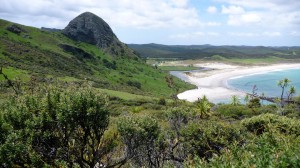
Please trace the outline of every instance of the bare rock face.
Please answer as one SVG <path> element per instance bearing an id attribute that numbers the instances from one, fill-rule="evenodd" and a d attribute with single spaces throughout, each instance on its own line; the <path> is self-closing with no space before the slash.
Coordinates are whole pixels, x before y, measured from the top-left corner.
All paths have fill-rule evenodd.
<path id="1" fill-rule="evenodd" d="M 90 12 L 86 12 L 81 14 L 71 21 L 63 31 L 62 33 L 69 37 L 70 38 L 77 41 L 80 41 L 96 45 L 100 48 L 105 48 L 109 46 L 116 40 L 118 41 L 117 37 L 115 35 L 110 27 L 104 20 Z"/>
<path id="2" fill-rule="evenodd" d="M 6 28 L 7 30 L 19 35 L 21 32 L 27 32 L 24 30 L 19 26 L 15 24 L 12 25 Z"/>
<path id="3" fill-rule="evenodd" d="M 119 56 L 134 57 L 138 57 L 134 54 L 133 50 L 129 49 L 124 43 L 120 42 L 108 24 L 102 19 L 93 13 L 87 12 L 81 14 L 72 20 L 62 31 L 63 34 L 72 39 L 76 41 L 84 42 L 89 43 L 95 45 L 99 48 L 103 49 L 103 51 L 107 52 L 113 55 Z"/>

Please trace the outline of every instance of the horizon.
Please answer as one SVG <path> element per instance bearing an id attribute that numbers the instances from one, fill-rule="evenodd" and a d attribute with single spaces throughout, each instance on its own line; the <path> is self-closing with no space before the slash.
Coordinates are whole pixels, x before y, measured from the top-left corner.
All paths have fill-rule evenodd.
<path id="1" fill-rule="evenodd" d="M 186 45 L 182 44 L 169 44 L 171 45 L 165 44 L 153 43 L 149 42 L 151 43 L 144 43 L 140 44 L 136 43 L 127 43 L 125 44 L 132 45 L 152 45 L 150 44 L 157 45 L 174 46 L 204 46 L 208 45 L 206 46 L 222 47 L 230 46 L 237 47 L 270 47 L 274 48 L 287 47 L 300 47 L 300 45 L 290 46 L 272 46 L 256 45 L 227 45 L 229 44 L 220 45 L 204 44 L 190 44 Z"/>
<path id="2" fill-rule="evenodd" d="M 100 1 L 92 0 L 81 2 L 73 2 L 66 0 L 59 1 L 55 0 L 50 1 L 26 0 L 19 1 L 13 0 L 4 0 L 0 8 L 0 18 L 6 20 L 29 26 L 63 29 L 71 20 L 83 12 L 90 11 L 103 19 L 110 25 L 114 32 L 121 41 L 128 44 L 145 44 L 180 45 L 200 45 L 227 46 L 253 46 L 276 47 L 293 47 L 300 46 L 300 22 L 298 18 L 300 17 L 300 2 L 296 0 L 255 0 L 250 2 L 246 0 L 207 0 L 203 1 L 193 0 L 134 0 L 130 1 L 122 0 Z M 24 9 L 24 6 L 28 6 L 28 8 Z"/>

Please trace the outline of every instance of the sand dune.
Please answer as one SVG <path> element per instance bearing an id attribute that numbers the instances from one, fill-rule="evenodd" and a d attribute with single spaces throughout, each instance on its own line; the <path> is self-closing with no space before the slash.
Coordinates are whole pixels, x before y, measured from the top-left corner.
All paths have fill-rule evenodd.
<path id="1" fill-rule="evenodd" d="M 198 67 L 204 67 L 213 68 L 214 70 L 202 72 L 192 72 L 188 77 L 188 82 L 192 83 L 198 87 L 198 89 L 190 90 L 183 92 L 178 95 L 179 99 L 191 101 L 196 101 L 200 97 L 206 95 L 210 101 L 214 101 L 227 99 L 235 95 L 240 97 L 244 97 L 245 93 L 241 91 L 235 90 L 227 85 L 227 80 L 237 77 L 241 77 L 246 75 L 250 75 L 254 74 L 287 69 L 300 68 L 300 64 L 278 64 L 266 66 L 253 66 L 249 67 L 241 66 L 236 66 L 219 63 L 206 63 L 204 64 L 197 64 Z"/>

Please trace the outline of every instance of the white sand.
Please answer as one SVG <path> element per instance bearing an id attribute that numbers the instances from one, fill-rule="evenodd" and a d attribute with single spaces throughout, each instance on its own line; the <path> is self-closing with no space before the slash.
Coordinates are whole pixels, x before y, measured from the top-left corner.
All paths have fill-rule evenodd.
<path id="1" fill-rule="evenodd" d="M 244 97 L 246 95 L 242 91 L 234 90 L 228 87 L 227 80 L 232 78 L 261 73 L 265 73 L 267 72 L 287 69 L 300 68 L 300 64 L 280 64 L 265 66 L 251 66 L 253 67 L 236 66 L 219 63 L 207 63 L 203 64 L 197 64 L 197 66 L 202 67 L 206 67 L 215 69 L 215 70 L 204 72 L 193 72 L 188 76 L 189 82 L 197 86 L 199 89 L 189 90 L 179 94 L 177 98 L 190 101 L 195 101 L 204 95 L 206 95 L 210 101 L 222 100 L 227 99 L 235 95 L 240 97 Z"/>

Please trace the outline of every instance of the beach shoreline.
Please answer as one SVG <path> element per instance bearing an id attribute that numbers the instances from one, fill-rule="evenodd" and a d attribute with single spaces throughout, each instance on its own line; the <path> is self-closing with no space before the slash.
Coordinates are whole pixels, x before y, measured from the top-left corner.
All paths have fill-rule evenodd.
<path id="1" fill-rule="evenodd" d="M 197 89 L 189 90 L 178 94 L 178 99 L 186 100 L 192 102 L 197 100 L 205 95 L 210 101 L 214 102 L 218 102 L 218 101 L 227 99 L 228 100 L 234 95 L 238 96 L 238 97 L 242 98 L 247 94 L 244 92 L 233 88 L 228 85 L 227 81 L 234 78 L 238 78 L 251 75 L 268 73 L 269 72 L 284 70 L 291 69 L 296 69 L 300 68 L 300 63 L 290 64 L 277 64 L 262 66 L 244 66 L 232 65 L 221 63 L 206 63 L 204 64 L 197 64 L 194 66 L 214 69 L 210 71 L 196 72 L 192 72 L 186 75 L 187 81 L 188 82 L 197 86 Z"/>

